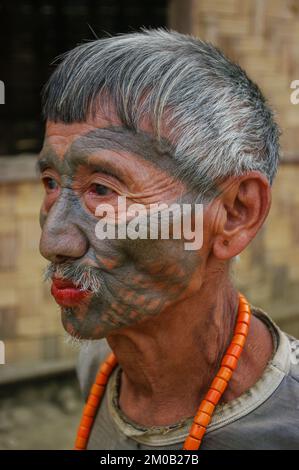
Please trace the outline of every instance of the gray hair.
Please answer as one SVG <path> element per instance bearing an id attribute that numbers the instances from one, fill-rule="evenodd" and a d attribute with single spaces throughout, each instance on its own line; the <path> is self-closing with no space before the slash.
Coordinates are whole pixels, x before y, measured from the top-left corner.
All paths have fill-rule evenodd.
<path id="1" fill-rule="evenodd" d="M 279 129 L 273 118 L 273 113 L 257 85 L 251 81 L 241 67 L 230 60 L 213 45 L 192 36 L 161 28 L 157 29 L 141 28 L 141 31 L 90 41 L 80 45 L 59 57 L 62 61 L 57 67 L 43 90 L 43 112 L 46 119 L 68 123 L 85 121 L 90 113 L 93 117 L 105 100 L 105 96 L 109 97 L 123 126 L 135 132 L 139 130 L 142 119 L 147 116 L 151 123 L 155 140 L 160 144 L 166 135 L 172 157 L 177 163 L 178 175 L 192 185 L 203 198 L 215 195 L 215 182 L 234 175 L 238 176 L 252 170 L 263 172 L 271 184 L 276 173 L 279 159 Z"/>

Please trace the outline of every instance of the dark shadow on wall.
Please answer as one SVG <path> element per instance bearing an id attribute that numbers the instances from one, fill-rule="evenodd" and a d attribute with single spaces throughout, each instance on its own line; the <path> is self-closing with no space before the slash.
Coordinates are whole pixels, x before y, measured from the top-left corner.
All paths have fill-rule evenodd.
<path id="1" fill-rule="evenodd" d="M 40 98 L 41 89 L 54 67 L 51 63 L 58 55 L 74 47 L 83 41 L 95 39 L 93 32 L 99 37 L 137 30 L 142 26 L 151 27 L 165 26 L 167 22 L 167 0 L 66 0 L 31 0 L 19 1 L 3 0 L 0 5 L 0 79 L 5 85 L 5 104 L 0 106 L 0 155 L 17 154 L 27 152 L 36 152 L 40 150 L 43 136 L 43 124 L 41 119 Z"/>

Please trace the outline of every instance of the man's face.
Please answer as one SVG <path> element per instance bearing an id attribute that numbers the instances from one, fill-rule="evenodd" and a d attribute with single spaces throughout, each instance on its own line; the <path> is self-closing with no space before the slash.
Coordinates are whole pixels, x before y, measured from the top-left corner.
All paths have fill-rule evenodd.
<path id="1" fill-rule="evenodd" d="M 183 239 L 99 239 L 95 230 L 99 217 L 94 213 L 100 204 L 109 204 L 117 209 L 119 196 L 126 196 L 128 206 L 136 202 L 146 206 L 156 203 L 192 202 L 195 196 L 174 176 L 175 163 L 167 153 L 159 150 L 148 132 L 133 133 L 120 126 L 116 120 L 108 120 L 99 114 L 94 120 L 83 123 L 68 124 L 48 122 L 46 127 L 45 142 L 39 158 L 39 165 L 45 189 L 45 195 L 40 214 L 42 233 L 40 244 L 41 255 L 51 261 L 52 293 L 62 309 L 62 319 L 65 329 L 72 335 L 82 338 L 102 338 L 114 330 L 147 320 L 198 289 L 201 281 L 202 251 L 185 251 Z"/>

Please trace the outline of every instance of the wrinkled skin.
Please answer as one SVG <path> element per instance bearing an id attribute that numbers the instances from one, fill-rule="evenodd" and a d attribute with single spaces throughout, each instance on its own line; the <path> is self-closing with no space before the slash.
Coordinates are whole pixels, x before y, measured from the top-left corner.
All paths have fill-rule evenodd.
<path id="1" fill-rule="evenodd" d="M 52 262 L 61 265 L 66 262 L 75 266 L 94 266 L 102 283 L 98 295 L 90 294 L 71 308 L 62 308 L 62 318 L 65 329 L 72 335 L 81 338 L 106 338 L 122 369 L 119 404 L 126 416 L 141 425 L 150 426 L 172 424 L 195 413 L 218 369 L 222 357 L 230 342 L 238 307 L 238 294 L 230 279 L 228 261 L 242 251 L 256 235 L 266 217 L 270 207 L 270 187 L 264 176 L 257 172 L 226 179 L 219 191 L 220 196 L 204 207 L 203 244 L 199 250 L 185 251 L 183 239 L 157 240 L 99 240 L 95 235 L 95 226 L 99 219 L 95 215 L 95 206 L 105 203 L 116 204 L 117 195 L 126 195 L 129 204 L 137 202 L 147 205 L 151 203 L 194 202 L 197 196 L 181 181 L 176 178 L 175 164 L 165 149 L 156 147 L 146 123 L 136 135 L 122 128 L 113 114 L 104 116 L 99 114 L 83 123 L 68 124 L 48 122 L 39 164 L 46 191 L 40 217 L 42 232 L 40 247 L 41 254 Z M 239 396 L 256 382 L 264 370 L 273 350 L 271 335 L 263 322 L 253 316 L 244 349 L 233 376 L 221 400 L 228 401 Z"/>
<path id="2" fill-rule="evenodd" d="M 39 166 L 46 191 L 40 215 L 42 233 L 40 248 L 42 255 L 54 263 L 69 262 L 98 268 L 101 281 L 101 291 L 99 295 L 91 294 L 72 308 L 62 308 L 62 318 L 65 329 L 72 335 L 82 338 L 103 338 L 114 329 L 140 322 L 158 314 L 163 310 L 197 290 L 201 282 L 200 272 L 203 257 L 200 251 L 184 251 L 184 240 L 130 240 L 99 240 L 95 234 L 95 226 L 99 219 L 95 214 L 95 208 L 103 202 L 117 206 L 117 195 L 127 196 L 128 205 L 138 202 L 147 206 L 152 203 L 194 202 L 195 196 L 175 175 L 175 163 L 165 149 L 157 147 L 149 133 L 145 131 L 135 134 L 123 128 L 116 122 L 107 121 L 103 116 L 97 116 L 96 120 L 78 124 L 47 123 L 44 145 L 39 158 Z"/>

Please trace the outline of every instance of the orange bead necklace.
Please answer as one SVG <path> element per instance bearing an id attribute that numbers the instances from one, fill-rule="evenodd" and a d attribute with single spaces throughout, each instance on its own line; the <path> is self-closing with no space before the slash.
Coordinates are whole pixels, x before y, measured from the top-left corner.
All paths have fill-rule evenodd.
<path id="1" fill-rule="evenodd" d="M 209 389 L 201 403 L 195 416 L 187 438 L 184 443 L 183 450 L 198 450 L 200 446 L 207 427 L 217 404 L 223 394 L 236 367 L 245 343 L 249 328 L 251 313 L 250 307 L 245 297 L 239 293 L 239 305 L 237 319 L 232 340 L 222 360 L 220 368 Z M 117 364 L 117 358 L 112 351 L 101 365 L 97 374 L 96 379 L 92 387 L 86 404 L 84 407 L 75 443 L 75 450 L 86 450 L 88 441 L 96 413 L 102 398 L 110 375 Z"/>

